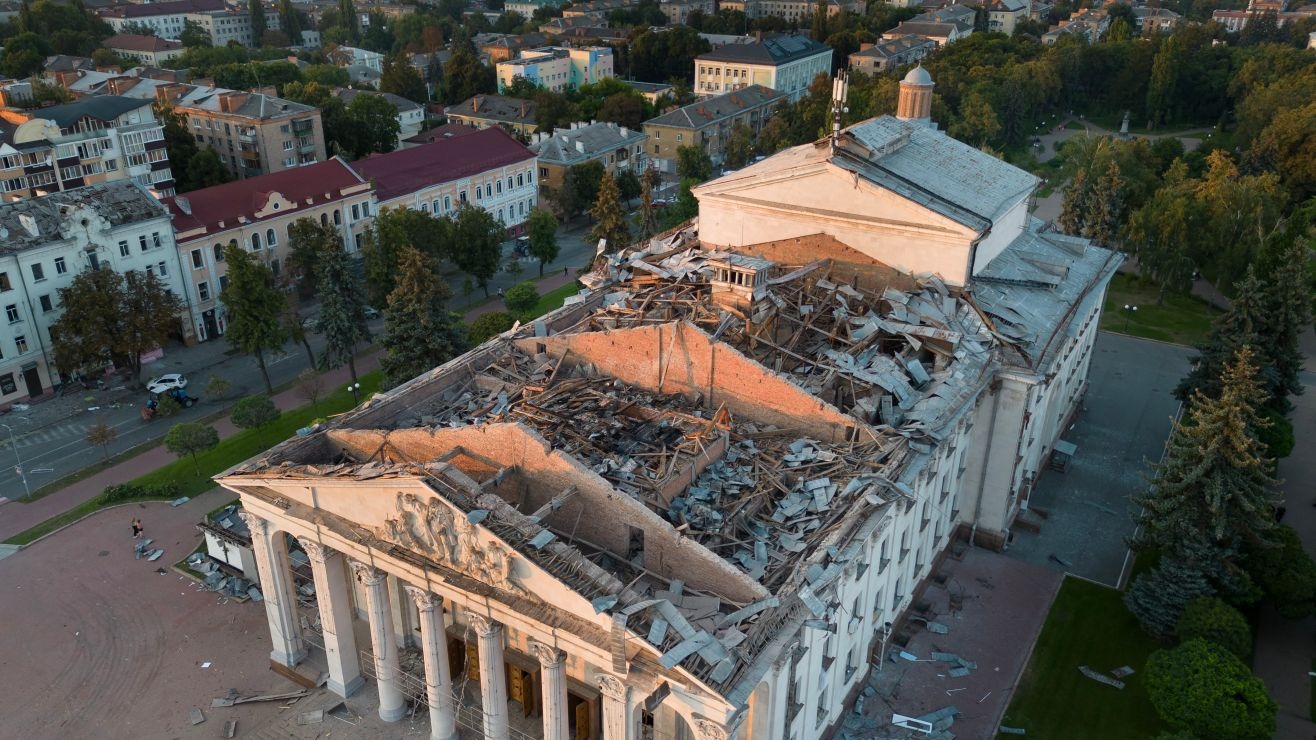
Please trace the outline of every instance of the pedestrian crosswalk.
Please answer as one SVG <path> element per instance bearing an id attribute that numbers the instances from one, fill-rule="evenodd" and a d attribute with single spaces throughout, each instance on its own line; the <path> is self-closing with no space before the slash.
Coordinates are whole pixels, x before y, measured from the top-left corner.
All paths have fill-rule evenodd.
<path id="1" fill-rule="evenodd" d="M 16 428 L 14 442 L 18 449 L 44 444 L 56 441 L 80 438 L 85 438 L 91 428 L 91 424 L 69 423 L 71 424 L 54 425 L 24 433 Z M 5 448 L 11 447 L 9 438 L 2 438 L 0 442 L 0 447 Z"/>

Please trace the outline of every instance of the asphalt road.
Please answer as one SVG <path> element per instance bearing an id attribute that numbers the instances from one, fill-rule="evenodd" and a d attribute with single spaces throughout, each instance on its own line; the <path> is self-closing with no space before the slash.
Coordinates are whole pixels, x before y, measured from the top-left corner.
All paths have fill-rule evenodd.
<path id="1" fill-rule="evenodd" d="M 119 435 L 108 447 L 109 454 L 117 454 L 139 445 L 161 439 L 173 424 L 200 419 L 221 409 L 243 396 L 264 392 L 264 384 L 254 358 L 241 354 L 224 354 L 231 349 L 223 340 L 188 348 L 180 345 L 168 348 L 166 357 L 143 371 L 143 377 L 181 371 L 189 377 L 188 393 L 202 401 L 168 420 L 142 421 L 139 409 L 146 399 L 145 391 L 132 392 L 124 388 L 81 392 L 41 404 L 27 413 L 13 412 L 0 417 L 0 495 L 14 500 L 25 496 L 23 481 L 15 469 L 20 459 L 31 491 L 84 469 L 100 460 L 103 452 L 84 441 L 89 430 L 100 422 L 114 428 Z M 571 231 L 559 231 L 560 255 L 545 266 L 545 275 L 566 268 L 573 270 L 585 264 L 594 251 L 583 235 L 587 230 L 582 217 Z M 271 383 L 276 387 L 291 382 L 310 365 L 303 347 L 289 344 L 285 354 L 267 359 Z M 521 275 L 500 272 L 489 283 L 489 295 L 539 275 L 536 261 L 523 259 Z M 456 272 L 443 275 L 453 293 L 453 308 L 463 308 L 484 302 L 482 291 L 464 295 L 465 274 Z M 208 399 L 203 392 L 206 379 L 212 375 L 222 376 L 232 384 L 224 399 Z M 371 331 L 378 336 L 383 330 L 383 318 L 371 322 Z M 322 349 L 322 338 L 312 334 L 311 343 L 314 353 Z M 510 255 L 511 241 L 505 245 L 505 253 Z M 10 443 L 9 428 L 13 431 L 14 445 Z"/>

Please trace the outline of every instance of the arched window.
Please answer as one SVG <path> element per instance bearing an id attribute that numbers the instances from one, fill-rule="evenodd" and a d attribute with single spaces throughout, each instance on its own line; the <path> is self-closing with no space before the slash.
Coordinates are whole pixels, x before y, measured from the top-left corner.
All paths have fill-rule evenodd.
<path id="1" fill-rule="evenodd" d="M 251 247 L 253 251 L 258 251 L 262 248 L 260 235 L 258 232 L 252 234 L 251 239 Z"/>
<path id="2" fill-rule="evenodd" d="M 214 258 L 216 262 L 224 262 L 223 245 L 216 243 L 213 248 Z"/>
<path id="3" fill-rule="evenodd" d="M 268 229 L 267 228 L 266 237 L 267 248 L 274 248 L 277 244 L 277 240 L 275 231 L 272 228 Z"/>
<path id="4" fill-rule="evenodd" d="M 328 225 L 328 217 L 326 213 L 321 213 L 320 218 L 322 226 Z"/>
<path id="5" fill-rule="evenodd" d="M 338 209 L 333 210 L 333 219 L 334 225 L 341 225 L 342 221 L 342 212 Z"/>

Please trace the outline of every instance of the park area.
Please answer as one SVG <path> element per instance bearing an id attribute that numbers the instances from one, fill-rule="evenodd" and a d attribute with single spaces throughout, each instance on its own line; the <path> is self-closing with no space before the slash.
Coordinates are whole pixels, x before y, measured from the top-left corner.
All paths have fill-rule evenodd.
<path id="1" fill-rule="evenodd" d="M 1101 329 L 1159 341 L 1194 346 L 1206 340 L 1213 323 L 1222 312 L 1193 295 L 1171 292 L 1167 292 L 1162 302 L 1157 302 L 1161 290 L 1152 283 L 1130 274 L 1120 272 L 1115 275 L 1108 291 L 1101 321 Z"/>

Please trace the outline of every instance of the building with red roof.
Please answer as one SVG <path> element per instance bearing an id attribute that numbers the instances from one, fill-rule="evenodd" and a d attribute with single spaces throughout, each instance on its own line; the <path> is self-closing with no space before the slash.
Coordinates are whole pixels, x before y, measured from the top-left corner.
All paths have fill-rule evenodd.
<path id="1" fill-rule="evenodd" d="M 491 127 L 483 130 L 464 132 L 449 131 L 452 135 L 433 138 L 431 142 L 385 154 L 377 154 L 351 164 L 360 175 L 373 183 L 379 208 L 404 207 L 441 216 L 452 214 L 465 202 L 481 207 L 497 218 L 513 233 L 518 232 L 537 201 L 535 177 L 536 154 L 500 127 Z"/>
<path id="2" fill-rule="evenodd" d="M 358 252 L 374 211 L 374 189 L 371 183 L 338 157 L 318 163 L 207 188 L 163 199 L 170 213 L 181 260 L 186 269 L 197 335 L 202 341 L 224 334 L 226 318 L 218 296 L 227 283 L 223 247 L 233 243 L 259 257 L 279 277 L 289 254 L 289 228 L 299 219 L 308 218 L 336 226 L 349 252 Z"/>

